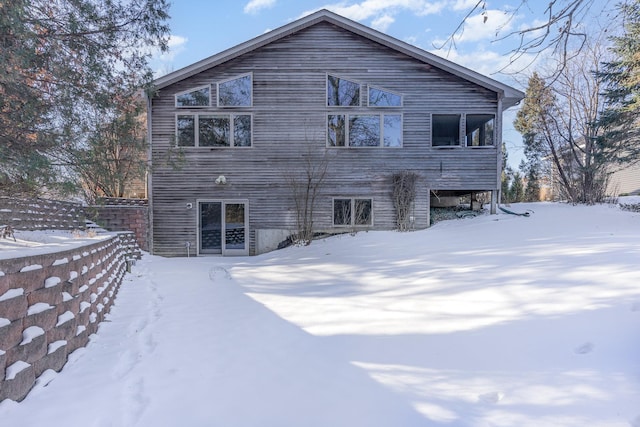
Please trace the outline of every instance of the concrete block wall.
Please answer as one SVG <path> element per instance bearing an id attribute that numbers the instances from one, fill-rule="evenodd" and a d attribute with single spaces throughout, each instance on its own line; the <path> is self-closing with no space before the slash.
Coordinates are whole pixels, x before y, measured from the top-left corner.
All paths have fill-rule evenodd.
<path id="1" fill-rule="evenodd" d="M 104 228 L 110 231 L 131 231 L 135 234 L 138 244 L 142 250 L 148 250 L 148 207 L 146 199 L 128 199 L 104 198 L 99 200 L 99 204 L 87 208 L 87 214 L 89 218 Z"/>
<path id="2" fill-rule="evenodd" d="M 88 343 L 90 335 L 97 332 L 98 326 L 110 309 L 126 271 L 128 259 L 140 258 L 140 251 L 133 233 L 119 233 L 105 240 L 66 251 L 4 260 L 0 260 L 0 400 L 9 399 L 19 401 L 25 398 L 39 376 L 49 368 L 59 372 L 66 362 L 69 354 Z"/>
<path id="3" fill-rule="evenodd" d="M 0 197 L 0 225 L 10 225 L 13 229 L 22 230 L 61 229 L 66 230 L 81 229 L 85 229 L 85 213 L 81 204 L 75 203 L 41 199 L 19 199 L 4 197 Z"/>

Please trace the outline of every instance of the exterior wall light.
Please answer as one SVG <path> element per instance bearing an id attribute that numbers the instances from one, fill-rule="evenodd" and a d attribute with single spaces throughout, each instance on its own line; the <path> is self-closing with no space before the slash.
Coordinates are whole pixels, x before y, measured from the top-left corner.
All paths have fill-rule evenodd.
<path id="1" fill-rule="evenodd" d="M 215 181 L 216 184 L 222 185 L 226 184 L 226 177 L 224 175 L 220 175 Z"/>

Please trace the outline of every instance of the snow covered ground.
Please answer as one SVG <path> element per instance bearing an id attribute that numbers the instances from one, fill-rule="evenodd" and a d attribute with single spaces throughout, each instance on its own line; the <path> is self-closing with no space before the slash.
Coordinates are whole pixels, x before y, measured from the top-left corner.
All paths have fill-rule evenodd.
<path id="1" fill-rule="evenodd" d="M 427 230 L 412 233 L 372 232 L 340 236 L 255 257 L 167 259 L 146 255 L 126 278 L 109 317 L 87 348 L 76 351 L 61 373 L 46 372 L 30 395 L 21 403 L 6 401 L 0 404 L 0 426 L 260 426 L 487 426 L 640 427 L 640 213 L 625 212 L 611 205 L 581 206 L 541 203 L 512 205 L 514 211 L 534 210 L 530 218 L 501 214 L 439 223 Z"/>
<path id="2" fill-rule="evenodd" d="M 42 230 L 36 231 L 16 230 L 12 236 L 0 239 L 0 260 L 14 258 L 31 255 L 38 255 L 69 250 L 112 237 L 114 233 L 103 233 L 99 234 L 77 230 L 73 231 L 65 230 Z"/>

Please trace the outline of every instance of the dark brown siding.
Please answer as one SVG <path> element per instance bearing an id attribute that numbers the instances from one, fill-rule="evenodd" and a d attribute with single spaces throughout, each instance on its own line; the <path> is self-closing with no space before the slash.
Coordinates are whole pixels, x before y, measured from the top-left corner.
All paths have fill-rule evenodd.
<path id="1" fill-rule="evenodd" d="M 217 199 L 245 199 L 249 201 L 251 230 L 267 228 L 294 229 L 295 215 L 290 189 L 285 178 L 290 173 L 304 170 L 304 156 L 322 157 L 325 150 L 327 112 L 341 110 L 326 107 L 326 72 L 403 94 L 404 106 L 399 110 L 403 115 L 403 148 L 328 148 L 329 166 L 326 182 L 318 199 L 315 223 L 319 229 L 331 229 L 332 196 L 372 197 L 374 209 L 374 228 L 379 229 L 394 229 L 394 212 L 391 201 L 391 173 L 404 170 L 416 171 L 421 177 L 415 217 L 417 228 L 428 227 L 428 190 L 493 190 L 499 187 L 497 169 L 499 152 L 494 148 L 430 148 L 430 118 L 432 113 L 494 113 L 500 115 L 496 94 L 403 54 L 326 23 L 321 23 L 163 89 L 152 101 L 152 144 L 153 174 L 152 178 L 153 252 L 163 255 L 186 255 L 185 241 L 196 242 L 196 200 L 200 198 Z M 244 149 L 183 148 L 182 169 L 172 168 L 170 159 L 175 159 L 177 151 L 174 147 L 175 119 L 174 95 L 179 92 L 239 75 L 253 72 L 253 108 L 227 109 L 253 114 L 253 147 Z M 213 182 L 221 174 L 227 178 L 227 185 L 218 185 Z M 221 111 L 215 107 L 180 111 Z M 343 109 L 347 111 L 373 111 L 365 107 Z M 366 85 L 361 97 L 366 106 Z M 194 203 L 194 209 L 186 209 L 187 203 Z"/>

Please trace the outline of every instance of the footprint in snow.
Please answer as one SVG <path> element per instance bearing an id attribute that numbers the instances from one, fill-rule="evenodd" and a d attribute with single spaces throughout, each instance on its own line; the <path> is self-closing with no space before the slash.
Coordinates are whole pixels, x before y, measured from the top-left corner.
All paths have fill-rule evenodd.
<path id="1" fill-rule="evenodd" d="M 574 353 L 579 354 L 587 354 L 593 351 L 594 347 L 595 347 L 594 344 L 590 343 L 591 342 L 587 342 L 582 345 L 574 349 Z"/>
<path id="2" fill-rule="evenodd" d="M 482 402 L 488 404 L 496 404 L 504 398 L 504 394 L 499 392 L 492 392 L 488 393 L 482 394 L 478 396 L 480 402 Z"/>
<path id="3" fill-rule="evenodd" d="M 213 267 L 209 272 L 209 276 L 212 281 L 223 280 L 227 279 L 227 280 L 231 279 L 231 276 L 227 270 L 223 267 Z"/>

